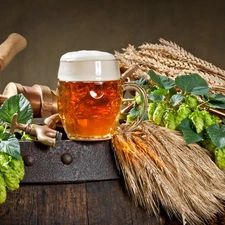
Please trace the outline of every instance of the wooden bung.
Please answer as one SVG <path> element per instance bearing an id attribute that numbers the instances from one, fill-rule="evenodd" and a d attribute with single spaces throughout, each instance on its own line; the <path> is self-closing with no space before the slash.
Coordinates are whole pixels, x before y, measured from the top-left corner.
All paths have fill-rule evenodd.
<path id="1" fill-rule="evenodd" d="M 15 33 L 13 33 L 8 36 L 8 37 L 0 46 L 0 72 L 4 70 L 6 67 L 12 60 L 15 56 L 15 55 L 21 51 L 27 46 L 27 42 L 25 38 L 19 34 Z"/>

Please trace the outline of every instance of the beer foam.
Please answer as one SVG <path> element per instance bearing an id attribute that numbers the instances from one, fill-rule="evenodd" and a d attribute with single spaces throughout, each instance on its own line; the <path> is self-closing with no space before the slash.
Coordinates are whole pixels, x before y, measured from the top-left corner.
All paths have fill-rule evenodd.
<path id="1" fill-rule="evenodd" d="M 120 80 L 120 75 L 119 64 L 115 57 L 111 54 L 107 52 L 103 52 L 94 50 L 82 50 L 80 51 L 69 52 L 63 55 L 60 59 L 60 64 L 58 72 L 58 79 L 64 81 L 99 81 Z"/>

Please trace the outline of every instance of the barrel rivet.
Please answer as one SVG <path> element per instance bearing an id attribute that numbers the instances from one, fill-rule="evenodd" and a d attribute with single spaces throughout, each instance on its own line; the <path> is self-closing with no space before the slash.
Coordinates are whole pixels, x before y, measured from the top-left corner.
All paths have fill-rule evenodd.
<path id="1" fill-rule="evenodd" d="M 61 160 L 63 164 L 70 165 L 68 164 L 72 163 L 73 159 L 71 155 L 72 154 L 67 153 L 65 153 L 61 156 Z"/>
<path id="2" fill-rule="evenodd" d="M 34 164 L 35 160 L 35 158 L 31 155 L 25 155 L 23 158 L 25 166 L 32 166 Z"/>

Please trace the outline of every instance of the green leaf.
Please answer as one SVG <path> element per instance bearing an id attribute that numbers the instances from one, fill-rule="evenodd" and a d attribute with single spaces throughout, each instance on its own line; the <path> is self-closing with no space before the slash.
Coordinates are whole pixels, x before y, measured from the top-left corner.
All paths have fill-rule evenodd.
<path id="1" fill-rule="evenodd" d="M 151 86 L 149 87 L 148 88 L 146 91 L 148 94 L 152 92 L 158 88 L 154 86 Z"/>
<path id="2" fill-rule="evenodd" d="M 30 102 L 25 98 L 23 94 L 17 94 L 19 95 L 15 95 L 6 100 L 2 105 L 0 109 L 0 120 L 2 120 L 4 122 L 11 123 L 12 121 L 13 115 L 16 113 L 18 113 L 18 117 L 17 122 L 20 123 L 24 124 L 29 123 L 32 121 L 33 117 L 33 111 Z"/>
<path id="3" fill-rule="evenodd" d="M 191 93 L 197 95 L 203 95 L 208 93 L 209 91 L 209 87 L 206 81 L 198 74 L 188 74 L 190 75 L 185 75 L 179 76 L 175 78 L 175 82 L 176 86 L 187 93 Z"/>
<path id="4" fill-rule="evenodd" d="M 148 74 L 153 82 L 158 85 L 159 88 L 163 88 L 168 90 L 174 87 L 175 85 L 175 84 L 174 80 L 166 76 L 158 75 L 152 70 L 150 70 L 149 69 Z"/>
<path id="5" fill-rule="evenodd" d="M 197 133 L 193 130 L 191 126 L 192 124 L 190 119 L 187 118 L 183 120 L 180 124 L 178 128 L 182 131 L 184 138 L 184 139 L 187 145 L 188 144 L 195 143 L 200 141 L 203 140 L 203 136 L 202 133 Z"/>
<path id="6" fill-rule="evenodd" d="M 170 101 L 173 105 L 174 106 L 178 105 L 185 97 L 185 95 L 181 94 L 177 94 L 173 95 L 170 99 Z"/>
<path id="7" fill-rule="evenodd" d="M 214 108 L 218 108 L 225 109 L 225 95 L 221 94 L 208 94 L 203 97 L 209 102 L 207 103 L 211 106 L 210 107 Z"/>
<path id="8" fill-rule="evenodd" d="M 139 114 L 140 113 L 140 109 L 134 107 L 134 108 L 131 109 L 129 113 L 130 115 L 136 118 Z"/>
<path id="9" fill-rule="evenodd" d="M 149 85 L 149 83 L 147 79 L 143 77 L 138 80 L 135 80 L 135 83 L 140 84 L 138 85 L 144 86 Z"/>
<path id="10" fill-rule="evenodd" d="M 209 101 L 208 103 L 211 108 L 214 108 L 225 109 L 225 103 L 212 101 Z"/>
<path id="11" fill-rule="evenodd" d="M 175 87 L 174 87 L 170 89 L 169 90 L 169 95 L 170 97 L 178 93 L 177 92 L 177 91 Z"/>
<path id="12" fill-rule="evenodd" d="M 214 94 L 208 93 L 208 94 L 204 96 L 206 96 L 208 100 L 217 101 L 225 103 L 225 95 L 221 94 L 222 93 L 218 94 Z"/>
<path id="13" fill-rule="evenodd" d="M 5 132 L 5 133 L 0 134 L 0 151 L 8 154 L 18 159 L 20 158 L 20 145 L 18 139 L 13 135 L 9 133 Z"/>
<path id="14" fill-rule="evenodd" d="M 160 94 L 156 94 L 150 93 L 149 95 L 149 99 L 155 102 L 160 102 L 164 100 L 165 96 Z"/>
<path id="15" fill-rule="evenodd" d="M 155 102 L 159 102 L 163 100 L 164 100 L 165 96 L 168 95 L 168 90 L 167 90 L 163 88 L 158 88 L 154 90 L 149 94 L 150 101 L 151 100 Z"/>
<path id="16" fill-rule="evenodd" d="M 219 124 L 214 124 L 208 127 L 208 132 L 209 136 L 214 144 L 218 147 L 222 149 L 225 145 L 225 125 L 222 125 L 220 128 Z"/>

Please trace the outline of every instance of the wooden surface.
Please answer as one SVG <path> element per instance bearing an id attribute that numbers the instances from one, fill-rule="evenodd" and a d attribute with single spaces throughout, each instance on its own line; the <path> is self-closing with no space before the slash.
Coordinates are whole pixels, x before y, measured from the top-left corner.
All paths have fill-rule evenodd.
<path id="1" fill-rule="evenodd" d="M 7 202 L 0 206 L 0 224 L 13 225 L 43 225 L 51 225 L 56 224 L 61 225 L 68 225 L 72 224 L 81 225 L 180 225 L 179 221 L 170 221 L 165 215 L 157 218 L 154 216 L 149 216 L 143 211 L 135 206 L 125 191 L 121 180 L 113 180 L 109 181 L 103 181 L 74 184 L 55 184 L 37 185 L 39 184 L 31 185 L 23 184 L 17 191 L 8 193 Z"/>

